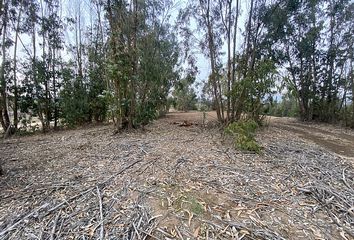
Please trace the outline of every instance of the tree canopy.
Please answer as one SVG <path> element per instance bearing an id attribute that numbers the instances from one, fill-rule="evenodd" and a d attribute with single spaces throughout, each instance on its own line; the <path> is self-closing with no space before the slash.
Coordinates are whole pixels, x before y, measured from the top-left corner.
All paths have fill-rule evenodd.
<path id="1" fill-rule="evenodd" d="M 180 2 L 155 0 L 101 0 L 60 2 L 49 0 L 2 0 L 0 7 L 1 28 L 0 109 L 0 123 L 7 135 L 21 128 L 28 130 L 27 124 L 37 118 L 44 132 L 64 125 L 73 126 L 93 122 L 113 121 L 118 129 L 133 128 L 143 126 L 167 111 L 173 98 L 176 107 L 182 110 L 195 109 L 197 101 L 211 103 L 221 123 L 228 124 L 245 117 L 260 122 L 264 114 L 271 113 L 270 108 L 275 105 L 274 94 L 279 87 L 283 87 L 284 101 L 294 102 L 290 104 L 283 103 L 282 107 L 292 106 L 291 112 L 297 111 L 302 120 L 316 120 L 328 122 L 343 122 L 354 127 L 353 26 L 354 3 L 349 0 L 334 1 L 330 0 L 288 0 L 284 1 L 254 0 L 247 3 L 237 0 L 205 0 Z M 210 70 L 206 79 L 196 79 L 200 70 L 195 66 L 201 53 L 207 59 Z M 203 88 L 203 94 L 192 86 L 195 81 Z"/>

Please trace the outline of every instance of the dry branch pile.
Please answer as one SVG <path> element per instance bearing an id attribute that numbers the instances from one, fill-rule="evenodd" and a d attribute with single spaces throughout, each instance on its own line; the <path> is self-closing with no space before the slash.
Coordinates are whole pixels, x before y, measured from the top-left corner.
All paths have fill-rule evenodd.
<path id="1" fill-rule="evenodd" d="M 204 129 L 199 125 L 192 125 L 186 128 L 177 127 L 173 122 L 182 122 L 186 119 L 167 118 L 159 121 L 148 127 L 148 132 L 136 132 L 113 135 L 109 126 L 56 133 L 51 136 L 37 136 L 7 140 L 0 144 L 6 175 L 0 179 L 0 239 L 201 239 L 352 239 L 354 235 L 354 179 L 353 167 L 342 159 L 316 146 L 301 141 L 285 131 L 271 128 L 263 131 L 258 138 L 265 149 L 261 155 L 243 153 L 233 150 L 217 129 Z"/>

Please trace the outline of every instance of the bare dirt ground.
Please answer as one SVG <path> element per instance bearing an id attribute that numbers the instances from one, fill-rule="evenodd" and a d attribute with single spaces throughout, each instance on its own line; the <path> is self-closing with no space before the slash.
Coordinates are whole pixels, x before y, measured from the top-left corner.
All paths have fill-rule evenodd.
<path id="1" fill-rule="evenodd" d="M 336 129 L 326 126 L 310 126 L 282 119 L 272 119 L 270 125 L 259 132 L 257 139 L 264 149 L 259 155 L 237 151 L 232 146 L 230 139 L 224 136 L 214 122 L 215 114 L 209 112 L 206 116 L 206 126 L 202 125 L 203 113 L 171 113 L 147 127 L 146 131 L 125 132 L 113 135 L 112 126 L 101 126 L 5 140 L 0 142 L 0 154 L 5 173 L 0 179 L 0 239 L 345 239 L 354 239 L 354 172 L 350 148 L 352 132 L 341 135 Z M 335 139 L 349 146 L 339 155 L 326 144 Z"/>
<path id="2" fill-rule="evenodd" d="M 317 144 L 343 157 L 352 158 L 354 161 L 354 132 L 353 130 L 335 127 L 331 125 L 326 124 L 310 123 L 304 123 L 292 118 L 278 118 L 272 117 L 270 121 L 271 126 L 285 130 L 286 130 L 299 136 L 304 139 L 308 140 Z"/>

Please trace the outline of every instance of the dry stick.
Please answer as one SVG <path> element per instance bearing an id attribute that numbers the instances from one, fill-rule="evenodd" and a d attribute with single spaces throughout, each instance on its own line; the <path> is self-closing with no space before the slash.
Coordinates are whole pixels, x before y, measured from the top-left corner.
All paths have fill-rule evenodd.
<path id="1" fill-rule="evenodd" d="M 104 238 L 104 231 L 103 214 L 102 199 L 99 188 L 100 187 L 96 186 L 97 190 L 97 193 L 99 201 L 100 218 L 101 222 L 100 220 L 100 239 L 103 240 Z"/>
<path id="2" fill-rule="evenodd" d="M 174 236 L 165 231 L 160 228 L 157 228 L 156 230 L 165 235 L 171 238 L 174 238 Z"/>
<path id="3" fill-rule="evenodd" d="M 95 186 L 96 187 L 90 187 L 82 192 L 72 197 L 67 200 L 65 200 L 59 204 L 48 210 L 48 212 L 43 216 L 46 216 L 50 214 L 52 212 L 58 209 L 79 197 L 91 191 L 97 187 Z M 111 180 L 124 172 L 138 163 L 144 160 L 142 159 L 136 161 L 124 168 L 101 183 L 100 182 L 97 186 L 101 186 L 105 184 Z"/>
<path id="4" fill-rule="evenodd" d="M 156 237 L 152 235 L 150 235 L 152 234 L 143 230 L 140 230 L 141 232 L 145 234 L 151 238 L 158 240 L 160 239 Z M 146 239 L 145 237 L 144 239 Z"/>
<path id="5" fill-rule="evenodd" d="M 343 168 L 342 176 L 344 184 L 350 189 L 352 189 L 352 188 L 347 182 L 345 176 L 345 171 L 348 167 L 344 169 Z"/>
<path id="6" fill-rule="evenodd" d="M 0 236 L 3 236 L 4 235 L 20 224 L 21 222 L 30 217 L 40 210 L 48 206 L 49 204 L 47 203 L 45 204 L 44 204 L 27 215 L 21 219 L 1 232 L 0 231 Z"/>
<path id="7" fill-rule="evenodd" d="M 354 237 L 354 231 L 351 229 L 347 227 L 342 223 L 340 221 L 337 217 L 331 210 L 326 207 L 327 204 L 323 203 L 324 202 L 320 200 L 320 196 L 316 193 L 314 191 L 314 195 L 316 195 L 316 198 L 315 198 L 324 208 L 330 216 L 337 226 L 341 228 L 348 234 L 352 237 Z"/>
<path id="8" fill-rule="evenodd" d="M 87 193 L 93 190 L 96 186 L 95 187 L 91 187 L 76 195 L 72 197 L 67 200 L 65 200 L 59 204 L 48 210 L 46 214 L 43 215 L 43 217 L 47 216 L 58 209 L 59 209 L 64 205 L 69 204 L 69 202 L 74 200 Z M 21 222 L 30 217 L 37 212 L 42 209 L 48 206 L 49 204 L 47 203 L 45 204 L 44 204 L 21 219 L 14 224 L 7 228 L 1 232 L 0 231 L 0 236 L 4 235 L 20 224 Z M 101 183 L 98 185 L 104 185 L 115 177 L 116 177 L 143 160 L 143 158 L 132 163 L 124 168 Z"/>
<path id="9" fill-rule="evenodd" d="M 61 210 L 57 215 L 53 223 L 53 227 L 51 233 L 50 240 L 54 240 L 54 236 L 56 231 L 56 228 L 59 217 L 61 213 Z"/>
<path id="10" fill-rule="evenodd" d="M 65 200 L 59 204 L 48 210 L 46 214 L 43 217 L 47 216 L 54 211 L 55 211 L 60 208 L 64 205 L 68 204 L 69 202 L 74 200 L 79 197 L 91 191 L 92 191 L 93 188 L 91 187 L 82 192 L 72 197 L 67 200 Z"/>
<path id="11" fill-rule="evenodd" d="M 175 229 L 177 233 L 181 240 L 182 239 L 183 240 L 183 236 L 182 235 L 178 229 L 176 225 L 175 228 Z"/>
<path id="12" fill-rule="evenodd" d="M 50 222 L 51 222 L 53 218 L 49 218 L 51 219 L 46 223 L 44 227 L 41 228 L 41 230 L 40 234 L 38 238 L 40 240 L 44 239 L 43 235 L 44 235 L 45 230 Z"/>
<path id="13" fill-rule="evenodd" d="M 133 224 L 132 224 L 136 234 L 137 234 L 138 239 L 140 240 L 141 238 L 139 232 L 136 227 L 133 221 Z"/>

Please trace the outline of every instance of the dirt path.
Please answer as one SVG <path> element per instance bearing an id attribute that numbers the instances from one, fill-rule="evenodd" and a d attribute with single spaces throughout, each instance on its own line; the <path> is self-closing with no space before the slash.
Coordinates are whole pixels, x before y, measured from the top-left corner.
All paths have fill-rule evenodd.
<path id="1" fill-rule="evenodd" d="M 286 130 L 299 136 L 304 139 L 311 141 L 321 146 L 326 149 L 331 151 L 341 156 L 350 158 L 354 160 L 354 131 L 336 128 L 330 125 L 318 124 L 311 123 L 307 124 L 306 123 L 302 123 L 294 119 L 286 118 L 272 118 L 270 122 L 272 127 L 274 127 Z"/>
<path id="2" fill-rule="evenodd" d="M 171 113 L 147 127 L 146 131 L 126 132 L 114 135 L 112 126 L 101 126 L 27 137 L 9 139 L 0 143 L 0 155 L 6 175 L 0 178 L 0 239 L 235 239 L 353 239 L 354 201 L 354 170 L 348 161 L 317 145 L 304 142 L 300 136 L 294 136 L 294 132 L 272 126 L 260 132 L 257 138 L 264 148 L 261 155 L 240 152 L 234 149 L 231 140 L 223 136 L 215 121 L 214 113 L 206 113 L 206 120 L 201 113 Z"/>

